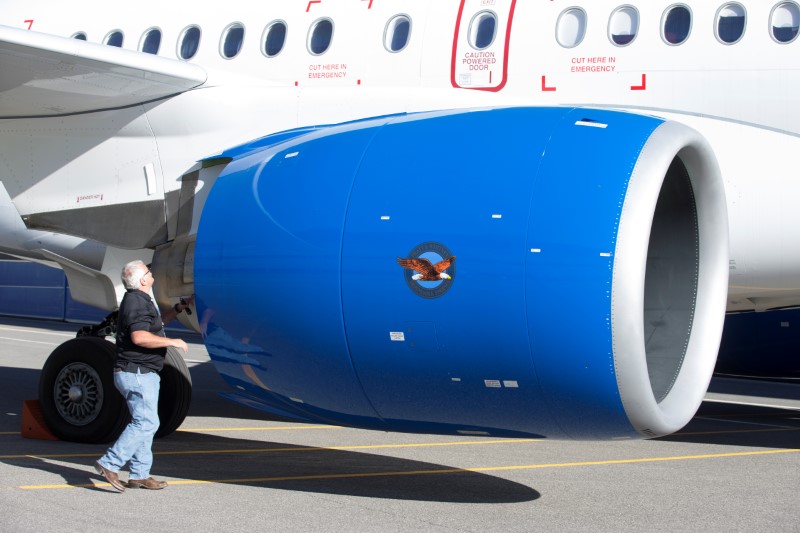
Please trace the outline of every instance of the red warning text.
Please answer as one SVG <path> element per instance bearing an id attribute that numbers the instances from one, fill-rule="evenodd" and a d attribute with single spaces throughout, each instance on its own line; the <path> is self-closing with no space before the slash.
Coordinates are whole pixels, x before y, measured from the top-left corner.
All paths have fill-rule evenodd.
<path id="1" fill-rule="evenodd" d="M 313 64 L 309 65 L 309 69 L 308 78 L 313 79 L 328 79 L 345 78 L 347 75 L 347 64 L 337 64 Z"/>
<path id="2" fill-rule="evenodd" d="M 570 72 L 577 73 L 610 73 L 615 71 L 616 67 L 616 60 L 615 56 L 587 56 L 583 57 L 573 57 L 571 60 Z"/>
<path id="3" fill-rule="evenodd" d="M 462 65 L 467 66 L 468 70 L 475 71 L 486 71 L 497 62 L 494 52 L 466 52 L 462 60 Z"/>

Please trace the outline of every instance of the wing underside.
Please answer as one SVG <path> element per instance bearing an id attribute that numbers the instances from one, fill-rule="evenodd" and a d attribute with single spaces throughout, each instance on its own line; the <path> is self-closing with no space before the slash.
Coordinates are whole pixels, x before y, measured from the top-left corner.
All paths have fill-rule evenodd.
<path id="1" fill-rule="evenodd" d="M 12 118 L 56 116 L 126 107 L 171 96 L 202 85 L 208 79 L 205 70 L 197 65 L 156 56 L 78 40 L 44 34 L 0 25 L 0 118 Z"/>

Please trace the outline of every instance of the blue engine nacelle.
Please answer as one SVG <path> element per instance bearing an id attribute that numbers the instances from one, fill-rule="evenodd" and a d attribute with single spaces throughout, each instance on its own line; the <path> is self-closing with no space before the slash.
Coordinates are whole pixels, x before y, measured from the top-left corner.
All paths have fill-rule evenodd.
<path id="1" fill-rule="evenodd" d="M 432 433 L 583 438 L 653 437 L 676 431 L 691 419 L 703 398 L 712 373 L 725 312 L 728 267 L 726 202 L 713 151 L 697 132 L 679 124 L 627 113 L 567 108 L 504 108 L 392 116 L 279 134 L 221 154 L 231 160 L 209 194 L 198 231 L 195 254 L 195 290 L 207 347 L 221 374 L 250 403 L 271 412 L 299 419 L 383 430 Z"/>

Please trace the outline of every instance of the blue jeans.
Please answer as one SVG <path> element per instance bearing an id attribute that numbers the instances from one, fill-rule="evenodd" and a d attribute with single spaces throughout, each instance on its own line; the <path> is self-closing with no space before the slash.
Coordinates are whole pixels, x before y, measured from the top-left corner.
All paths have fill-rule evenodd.
<path id="1" fill-rule="evenodd" d="M 142 480 L 149 478 L 153 459 L 151 447 L 153 438 L 159 426 L 158 409 L 158 400 L 160 385 L 160 376 L 156 373 L 140 374 L 137 370 L 136 374 L 129 372 L 114 372 L 115 386 L 126 400 L 131 416 L 131 420 L 115 443 L 98 462 L 104 467 L 116 473 L 130 460 L 130 479 Z"/>

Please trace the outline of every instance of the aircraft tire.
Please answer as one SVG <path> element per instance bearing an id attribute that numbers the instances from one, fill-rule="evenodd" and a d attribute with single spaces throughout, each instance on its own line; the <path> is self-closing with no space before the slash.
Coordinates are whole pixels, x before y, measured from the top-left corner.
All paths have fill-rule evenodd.
<path id="1" fill-rule="evenodd" d="M 187 366 L 179 350 L 170 346 L 167 350 L 164 368 L 161 373 L 161 383 L 158 412 L 159 411 L 160 426 L 155 436 L 164 437 L 174 432 L 183 422 L 188 412 L 191 403 L 192 389 L 192 380 Z"/>
<path id="2" fill-rule="evenodd" d="M 129 417 L 124 400 L 115 387 L 113 377 L 113 364 L 115 353 L 115 345 L 101 338 L 93 337 L 81 337 L 64 342 L 53 351 L 43 366 L 39 383 L 39 401 L 45 423 L 52 433 L 61 440 L 85 443 L 106 443 L 116 438 L 128 422 Z"/>

